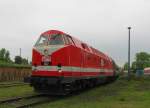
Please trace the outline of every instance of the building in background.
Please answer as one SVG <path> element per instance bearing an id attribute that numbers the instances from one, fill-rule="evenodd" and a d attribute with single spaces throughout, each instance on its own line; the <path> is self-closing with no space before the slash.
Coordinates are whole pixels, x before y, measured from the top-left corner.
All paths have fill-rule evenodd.
<path id="1" fill-rule="evenodd" d="M 148 67 L 144 69 L 144 75 L 150 75 L 150 67 Z"/>

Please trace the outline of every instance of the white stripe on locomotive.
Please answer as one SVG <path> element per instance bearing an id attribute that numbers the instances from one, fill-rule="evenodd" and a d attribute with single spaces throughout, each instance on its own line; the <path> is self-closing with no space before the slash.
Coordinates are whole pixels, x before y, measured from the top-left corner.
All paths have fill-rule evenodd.
<path id="1" fill-rule="evenodd" d="M 113 72 L 113 70 L 111 69 L 102 69 L 88 68 L 77 67 L 67 66 L 62 66 L 61 69 L 62 71 L 66 71 L 71 72 L 69 71 L 76 72 Z M 43 71 L 58 71 L 58 69 L 59 71 L 58 66 L 36 66 L 38 67 L 32 66 L 32 70 Z"/>

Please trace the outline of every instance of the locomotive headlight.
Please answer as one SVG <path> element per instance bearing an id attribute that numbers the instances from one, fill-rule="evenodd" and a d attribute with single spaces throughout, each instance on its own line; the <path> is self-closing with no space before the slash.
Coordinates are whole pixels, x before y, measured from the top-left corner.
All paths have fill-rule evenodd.
<path id="1" fill-rule="evenodd" d="M 58 67 L 58 72 L 61 73 L 62 71 L 61 67 Z"/>
<path id="2" fill-rule="evenodd" d="M 58 72 L 61 73 L 62 71 L 61 66 L 62 68 L 61 64 L 58 64 Z"/>
<path id="3" fill-rule="evenodd" d="M 63 71 L 61 69 L 57 71 L 60 73 Z"/>

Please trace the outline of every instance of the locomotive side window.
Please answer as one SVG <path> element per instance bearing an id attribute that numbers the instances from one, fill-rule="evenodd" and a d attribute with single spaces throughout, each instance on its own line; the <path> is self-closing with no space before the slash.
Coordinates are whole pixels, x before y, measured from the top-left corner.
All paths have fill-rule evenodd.
<path id="1" fill-rule="evenodd" d="M 89 51 L 89 49 L 87 45 L 83 43 L 81 44 L 83 49 L 85 49 Z"/>
<path id="2" fill-rule="evenodd" d="M 81 44 L 83 49 L 85 49 L 85 45 L 83 43 Z"/>
<path id="3" fill-rule="evenodd" d="M 67 37 L 66 36 L 65 34 L 64 36 L 65 44 L 69 44 L 69 41 Z"/>
<path id="4" fill-rule="evenodd" d="M 50 35 L 49 45 L 63 45 L 64 43 L 62 35 L 58 34 L 52 34 L 54 35 Z"/>
<path id="5" fill-rule="evenodd" d="M 74 42 L 70 36 L 67 36 L 67 37 L 69 44 L 75 45 Z"/>

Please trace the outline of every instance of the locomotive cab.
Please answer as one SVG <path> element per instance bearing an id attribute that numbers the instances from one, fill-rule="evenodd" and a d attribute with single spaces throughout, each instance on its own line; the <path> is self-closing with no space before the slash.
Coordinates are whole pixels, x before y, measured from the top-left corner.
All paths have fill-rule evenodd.
<path id="1" fill-rule="evenodd" d="M 42 46 L 55 45 L 64 45 L 64 39 L 62 35 L 60 34 L 54 34 L 50 35 L 46 36 L 48 35 L 41 35 L 37 42 L 36 42 L 35 46 Z"/>
<path id="2" fill-rule="evenodd" d="M 35 44 L 33 49 L 32 62 L 33 62 L 32 64 L 33 66 L 46 65 L 50 65 L 52 64 L 52 58 L 50 57 L 56 58 L 56 56 L 55 57 L 52 55 L 58 51 L 66 47 L 71 45 L 75 46 L 75 44 L 70 36 L 69 35 L 54 33 L 56 34 L 42 34 Z M 67 51 L 63 51 L 64 54 L 63 54 L 65 58 L 68 54 L 68 52 Z M 54 63 L 53 65 L 57 65 L 58 66 L 59 64 L 59 67 L 61 63 Z M 62 62 L 61 60 L 56 60 L 55 58 L 55 60 L 53 59 L 55 61 L 53 62 L 57 61 Z M 41 55 L 37 57 L 36 58 L 37 53 L 40 53 L 37 55 Z M 40 56 L 42 56 L 41 60 L 40 61 Z M 57 58 L 61 58 L 62 57 L 58 57 L 57 55 Z M 38 62 L 41 61 L 41 63 Z"/>
<path id="3" fill-rule="evenodd" d="M 51 65 L 51 57 L 52 53 L 53 53 L 58 50 L 64 47 L 65 45 L 64 36 L 60 34 L 52 34 L 50 35 L 41 35 L 40 37 L 34 46 L 34 50 L 35 50 L 41 54 L 39 55 L 42 55 L 41 61 L 41 65 L 47 65 Z M 34 64 L 38 65 L 36 64 L 40 65 L 40 64 L 34 62 L 39 62 L 38 61 L 37 59 L 36 61 L 33 53 L 33 61 L 32 59 L 33 63 L 34 61 L 33 66 Z M 32 52 L 35 53 L 35 51 Z"/>
<path id="4" fill-rule="evenodd" d="M 68 73 L 68 69 L 70 69 L 72 68 L 65 68 L 69 66 L 70 60 L 69 58 L 70 46 L 75 46 L 75 44 L 71 36 L 70 36 L 66 34 L 55 32 L 54 34 L 54 31 L 50 31 L 49 33 L 45 33 L 41 34 L 41 35 L 35 44 L 33 48 L 32 55 L 32 71 L 30 83 L 35 89 L 39 89 L 42 88 L 42 89 L 46 88 L 41 86 L 51 87 L 55 85 L 59 85 L 59 83 L 63 83 L 63 81 L 67 81 L 69 79 L 65 80 L 64 79 L 65 75 L 73 76 L 72 75 L 71 69 Z M 38 88 L 36 87 L 38 84 Z"/>

